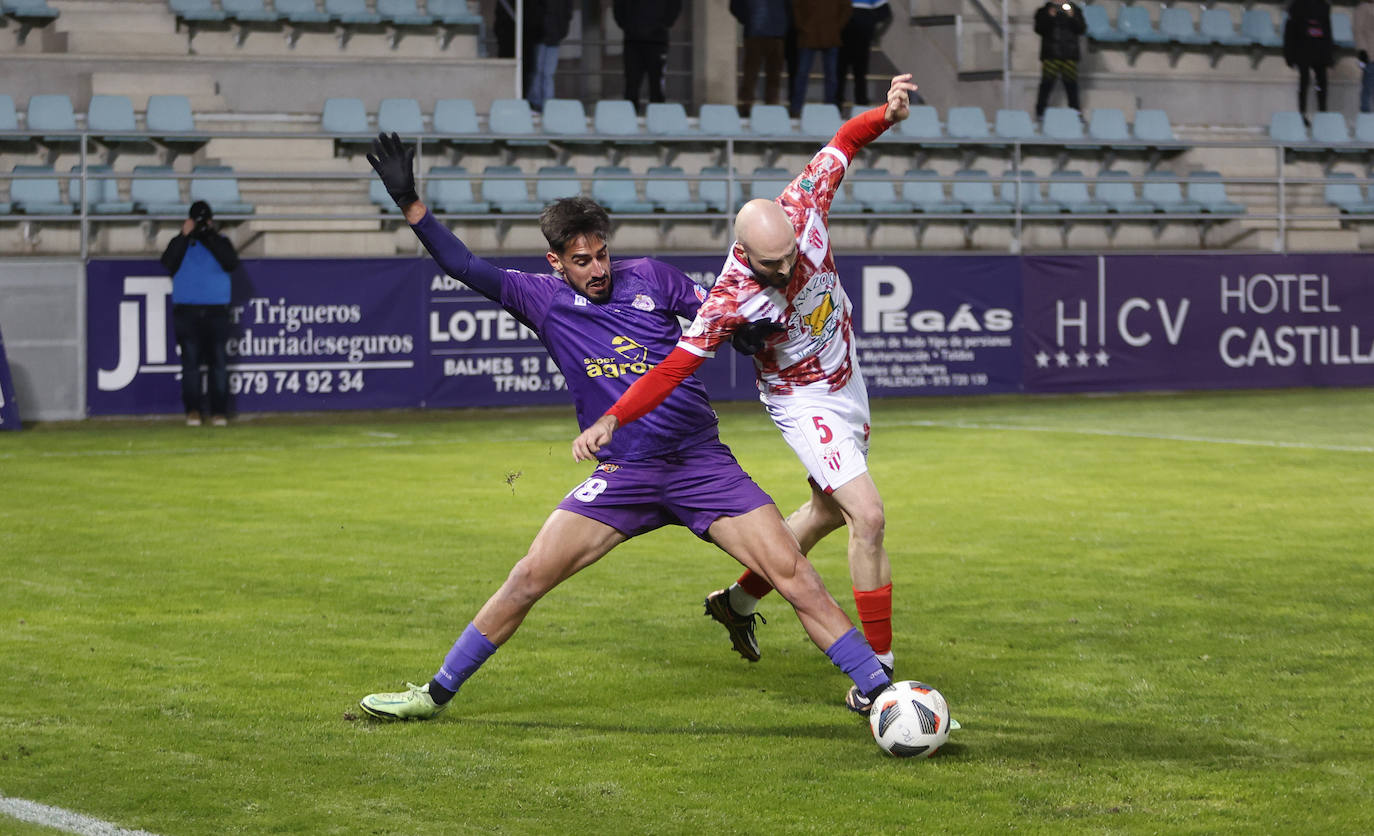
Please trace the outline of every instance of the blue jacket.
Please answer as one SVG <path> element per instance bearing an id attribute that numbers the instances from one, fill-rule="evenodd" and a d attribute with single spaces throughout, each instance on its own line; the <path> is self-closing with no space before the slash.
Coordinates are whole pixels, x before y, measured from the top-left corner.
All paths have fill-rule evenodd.
<path id="1" fill-rule="evenodd" d="M 744 37 L 749 38 L 780 38 L 785 36 L 790 24 L 790 3 L 786 0 L 731 0 L 730 11 L 744 26 Z"/>
<path id="2" fill-rule="evenodd" d="M 231 287 L 230 272 L 239 266 L 238 256 L 229 240 L 211 230 L 195 237 L 179 234 L 170 242 L 161 259 L 163 265 L 172 275 L 173 281 L 172 304 L 222 305 L 230 303 Z"/>

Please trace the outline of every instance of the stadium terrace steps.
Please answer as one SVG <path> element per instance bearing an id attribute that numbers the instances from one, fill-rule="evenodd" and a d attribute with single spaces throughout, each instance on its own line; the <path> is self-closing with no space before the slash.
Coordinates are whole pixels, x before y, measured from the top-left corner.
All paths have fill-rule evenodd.
<path id="1" fill-rule="evenodd" d="M 150 94 L 169 95 L 183 95 L 189 99 L 193 112 L 211 112 L 227 110 L 228 105 L 218 91 L 219 87 L 213 75 L 207 72 L 154 72 L 98 71 L 91 74 L 91 91 L 93 95 L 125 95 L 132 101 L 135 111 L 142 113 L 147 110 L 147 100 Z"/>

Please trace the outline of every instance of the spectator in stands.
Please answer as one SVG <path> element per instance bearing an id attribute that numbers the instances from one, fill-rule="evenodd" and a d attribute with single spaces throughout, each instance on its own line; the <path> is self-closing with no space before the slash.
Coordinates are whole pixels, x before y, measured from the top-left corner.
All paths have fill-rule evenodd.
<path id="1" fill-rule="evenodd" d="M 572 0 L 527 0 L 525 10 L 527 16 L 526 31 L 533 32 L 534 68 L 533 77 L 526 96 L 534 110 L 542 112 L 545 101 L 554 97 L 554 77 L 557 69 L 560 43 L 568 34 L 572 12 Z"/>
<path id="2" fill-rule="evenodd" d="M 852 0 L 853 14 L 841 34 L 842 42 L 838 57 L 838 74 L 839 82 L 837 103 L 845 101 L 845 89 L 848 76 L 852 74 L 854 85 L 853 103 L 866 108 L 870 102 L 867 80 L 871 48 L 891 23 L 893 16 L 888 0 Z"/>
<path id="3" fill-rule="evenodd" d="M 742 115 L 746 115 L 755 100 L 758 74 L 762 67 L 765 76 L 763 101 L 767 104 L 779 104 L 780 82 L 784 60 L 785 39 L 790 23 L 789 0 L 731 0 L 730 11 L 744 25 L 744 54 L 738 94 L 738 102 Z"/>
<path id="4" fill-rule="evenodd" d="M 1081 112 L 1078 84 L 1078 63 L 1080 56 L 1079 37 L 1087 30 L 1082 10 L 1075 3 L 1057 1 L 1044 3 L 1037 11 L 1034 20 L 1034 30 L 1041 38 L 1040 56 L 1042 73 L 1036 100 L 1036 120 L 1042 120 L 1056 80 L 1062 81 L 1066 94 L 1068 106 Z"/>
<path id="5" fill-rule="evenodd" d="M 208 364 L 210 419 L 214 426 L 227 426 L 228 402 L 227 345 L 230 323 L 229 307 L 231 286 L 230 273 L 240 265 L 233 244 L 215 228 L 211 206 L 206 201 L 196 201 L 191 206 L 179 234 L 170 241 L 161 258 L 161 263 L 172 275 L 173 326 L 182 364 L 182 399 L 188 426 L 200 426 L 202 421 L 200 367 L 203 360 Z"/>
<path id="6" fill-rule="evenodd" d="M 817 55 L 821 58 L 824 76 L 824 101 L 839 105 L 838 57 L 842 33 L 853 12 L 850 0 L 792 0 L 793 19 L 797 34 L 798 55 L 796 72 L 792 80 L 790 107 L 792 116 L 798 116 L 805 102 L 811 67 Z"/>
<path id="7" fill-rule="evenodd" d="M 1374 49 L 1374 0 L 1364 0 L 1357 7 L 1353 16 L 1354 39 L 1358 52 L 1357 57 L 1361 69 L 1360 112 L 1365 113 L 1374 112 L 1374 68 L 1370 62 L 1370 51 Z"/>
<path id="8" fill-rule="evenodd" d="M 649 103 L 665 102 L 665 76 L 670 30 L 680 13 L 682 6 L 681 0 L 614 0 L 613 17 L 624 33 L 624 49 L 625 99 L 637 103 L 641 83 L 647 78 Z"/>
<path id="9" fill-rule="evenodd" d="M 1289 7 L 1284 36 L 1284 58 L 1289 67 L 1297 67 L 1299 74 L 1298 107 L 1305 124 L 1310 124 L 1306 106 L 1310 75 L 1314 80 L 1318 111 L 1327 110 L 1327 68 L 1332 65 L 1334 57 L 1329 3 L 1325 0 L 1294 0 Z"/>

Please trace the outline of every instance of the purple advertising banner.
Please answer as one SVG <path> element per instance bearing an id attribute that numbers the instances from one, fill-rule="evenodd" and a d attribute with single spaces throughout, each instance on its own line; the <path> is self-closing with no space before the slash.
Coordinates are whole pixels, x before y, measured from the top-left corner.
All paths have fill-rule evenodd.
<path id="1" fill-rule="evenodd" d="M 3 342 L 3 335 L 0 335 L 0 431 L 7 430 L 18 430 L 22 428 L 10 373 Z"/>
<path id="2" fill-rule="evenodd" d="M 430 266 L 429 259 L 296 260 L 246 260 L 234 277 L 231 317 L 233 325 L 228 346 L 231 407 L 235 412 L 381 408 L 417 405 L 423 386 L 424 331 L 421 288 Z M 179 413 L 181 368 L 171 324 L 171 279 L 156 261 L 92 261 L 87 267 L 88 343 L 88 411 L 93 414 Z"/>
<path id="3" fill-rule="evenodd" d="M 1228 255 L 1183 256 L 1026 257 L 1024 261 L 1025 390 L 1032 392 L 1302 386 L 1374 386 L 1374 254 Z"/>

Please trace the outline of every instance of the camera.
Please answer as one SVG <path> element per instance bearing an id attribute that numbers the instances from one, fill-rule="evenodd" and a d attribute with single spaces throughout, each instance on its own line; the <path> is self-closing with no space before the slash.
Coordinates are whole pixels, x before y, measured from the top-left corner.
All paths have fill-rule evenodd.
<path id="1" fill-rule="evenodd" d="M 1061 8 L 1065 11 L 1071 11 L 1073 6 L 1069 3 L 1062 3 Z"/>
<path id="2" fill-rule="evenodd" d="M 200 235 L 213 230 L 211 223 L 213 215 L 211 207 L 206 201 L 198 200 L 191 205 L 188 214 L 189 219 L 195 223 L 193 234 Z"/>

